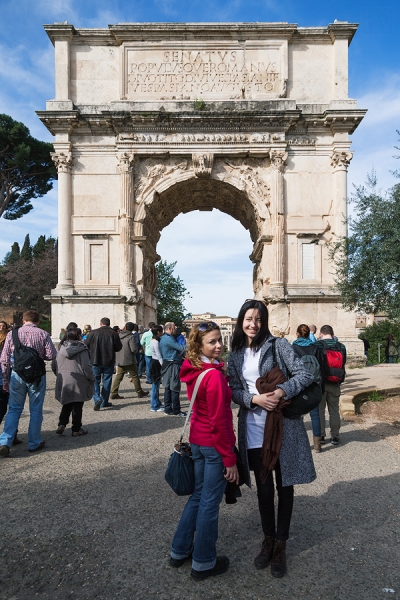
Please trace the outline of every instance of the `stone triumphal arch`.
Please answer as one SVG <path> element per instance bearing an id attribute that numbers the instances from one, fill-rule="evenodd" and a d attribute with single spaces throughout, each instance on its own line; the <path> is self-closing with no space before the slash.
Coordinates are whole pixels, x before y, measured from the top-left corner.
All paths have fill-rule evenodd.
<path id="1" fill-rule="evenodd" d="M 55 48 L 56 94 L 38 115 L 55 137 L 53 158 L 59 171 L 59 281 L 51 294 L 53 335 L 70 320 L 95 325 L 104 314 L 118 324 L 129 320 L 143 322 L 155 317 L 157 243 L 161 232 L 180 212 L 219 209 L 239 220 L 249 230 L 254 246 L 250 259 L 254 262 L 254 295 L 269 302 L 274 332 L 293 336 L 298 322 L 331 323 L 340 337 L 355 348 L 355 317 L 344 312 L 332 290 L 332 268 L 327 261 L 327 243 L 346 232 L 347 169 L 352 157 L 349 137 L 365 114 L 348 95 L 348 46 L 358 26 L 337 21 L 327 27 L 303 28 L 287 23 L 215 24 L 117 24 L 104 29 L 79 29 L 67 23 L 44 26 Z"/>

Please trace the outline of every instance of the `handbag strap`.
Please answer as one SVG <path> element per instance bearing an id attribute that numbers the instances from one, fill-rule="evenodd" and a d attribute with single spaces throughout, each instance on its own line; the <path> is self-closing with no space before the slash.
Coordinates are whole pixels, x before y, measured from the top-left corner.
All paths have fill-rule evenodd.
<path id="1" fill-rule="evenodd" d="M 190 403 L 190 404 L 184 425 L 181 434 L 180 438 L 179 443 L 182 443 L 182 441 L 187 425 L 189 421 L 193 406 L 195 400 L 197 395 L 198 390 L 203 379 L 210 371 L 214 370 L 216 369 L 209 368 L 211 369 L 207 369 L 198 375 Z"/>
<path id="2" fill-rule="evenodd" d="M 271 344 L 273 357 L 273 368 L 277 366 L 276 349 L 276 338 L 273 338 L 273 340 L 271 340 Z"/>

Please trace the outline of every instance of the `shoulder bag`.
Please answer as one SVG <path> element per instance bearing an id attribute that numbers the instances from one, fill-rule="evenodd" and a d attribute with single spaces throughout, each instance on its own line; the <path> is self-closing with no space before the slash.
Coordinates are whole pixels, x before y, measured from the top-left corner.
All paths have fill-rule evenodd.
<path id="1" fill-rule="evenodd" d="M 314 382 L 290 399 L 290 403 L 282 409 L 282 412 L 284 417 L 293 419 L 298 418 L 308 413 L 318 406 L 322 399 L 322 392 L 321 387 L 316 383 Z M 276 338 L 271 342 L 273 354 L 273 363 L 275 367 L 277 365 L 276 354 Z M 288 376 L 291 376 L 290 372 Z"/>
<path id="2" fill-rule="evenodd" d="M 208 369 L 199 374 L 194 389 L 191 401 L 189 408 L 179 441 L 174 446 L 174 450 L 171 455 L 168 464 L 165 474 L 165 479 L 175 493 L 179 496 L 191 495 L 194 491 L 195 485 L 194 466 L 191 454 L 190 442 L 183 442 L 184 434 L 189 421 L 193 406 L 200 384 L 207 373 L 214 369 Z"/>

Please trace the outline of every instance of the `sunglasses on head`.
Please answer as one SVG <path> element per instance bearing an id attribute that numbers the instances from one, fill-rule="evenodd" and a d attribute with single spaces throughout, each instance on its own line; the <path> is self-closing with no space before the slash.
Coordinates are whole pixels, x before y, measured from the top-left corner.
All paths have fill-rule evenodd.
<path id="1" fill-rule="evenodd" d="M 198 326 L 198 330 L 202 332 L 206 331 L 207 329 L 214 328 L 219 328 L 218 324 L 214 323 L 216 322 L 208 321 L 210 322 L 204 322 L 199 324 Z"/>

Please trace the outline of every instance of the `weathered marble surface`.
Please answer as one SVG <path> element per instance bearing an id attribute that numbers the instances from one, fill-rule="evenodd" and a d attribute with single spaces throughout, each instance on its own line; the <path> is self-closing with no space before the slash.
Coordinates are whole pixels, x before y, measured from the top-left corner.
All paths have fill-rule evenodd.
<path id="1" fill-rule="evenodd" d="M 347 169 L 352 157 L 349 137 L 366 113 L 348 95 L 348 46 L 358 26 L 340 21 L 325 27 L 303 28 L 288 23 L 198 24 L 121 24 L 102 29 L 79 29 L 65 23 L 44 26 L 55 47 L 56 73 L 56 95 L 38 115 L 55 136 L 55 162 L 59 171 L 60 260 L 58 285 L 52 292 L 54 335 L 69 320 L 94 323 L 106 314 L 118 324 L 128 320 L 146 322 L 155 316 L 155 262 L 159 259 L 156 248 L 161 232 L 181 211 L 221 209 L 240 221 L 253 239 L 254 294 L 270 303 L 273 332 L 293 338 L 299 322 L 330 323 L 352 352 L 363 352 L 355 338 L 355 316 L 344 313 L 332 291 L 332 268 L 327 261 L 327 243 L 346 232 L 347 197 Z"/>

